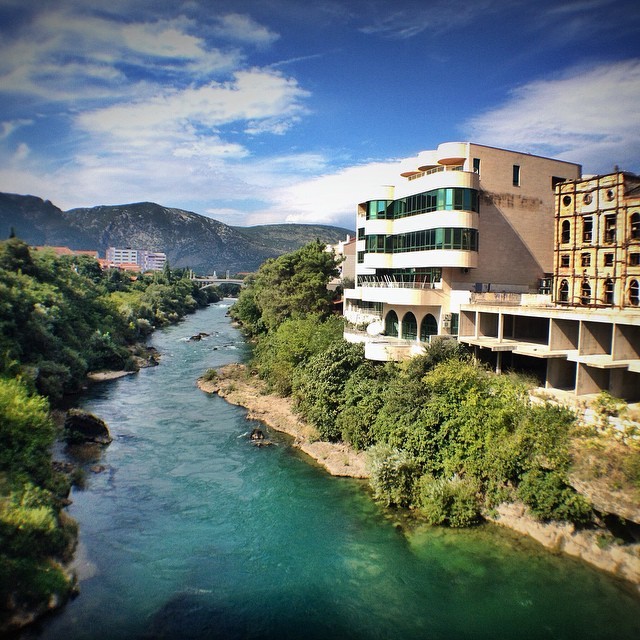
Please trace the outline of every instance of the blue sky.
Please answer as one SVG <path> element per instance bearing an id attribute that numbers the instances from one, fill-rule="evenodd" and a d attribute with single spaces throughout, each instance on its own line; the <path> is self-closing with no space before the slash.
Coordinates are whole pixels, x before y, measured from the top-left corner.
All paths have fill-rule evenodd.
<path id="1" fill-rule="evenodd" d="M 446 141 L 465 140 L 582 163 L 585 174 L 608 172 L 615 166 L 640 173 L 640 13 L 634 0 L 525 1 L 487 0 L 378 1 L 224 0 L 0 0 L 0 190 L 46 197 L 63 209 L 148 200 L 201 213 L 233 225 L 285 222 L 323 223 L 354 227 L 355 205 L 380 185 L 397 182 L 400 161 Z"/>

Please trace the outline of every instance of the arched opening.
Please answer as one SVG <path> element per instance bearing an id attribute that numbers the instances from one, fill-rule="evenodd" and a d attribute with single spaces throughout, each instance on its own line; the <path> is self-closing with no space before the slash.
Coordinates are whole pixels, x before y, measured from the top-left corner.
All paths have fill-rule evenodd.
<path id="1" fill-rule="evenodd" d="M 398 337 L 399 327 L 398 317 L 395 311 L 392 310 L 387 313 L 385 320 L 385 333 L 387 336 Z"/>
<path id="2" fill-rule="evenodd" d="M 614 305 L 614 284 L 613 279 L 609 278 L 605 281 L 604 288 L 604 303 L 608 305 Z"/>
<path id="3" fill-rule="evenodd" d="M 559 302 L 568 302 L 569 298 L 569 282 L 564 278 L 561 282 L 559 289 Z"/>
<path id="4" fill-rule="evenodd" d="M 402 338 L 409 340 L 415 340 L 417 337 L 417 321 L 415 315 L 411 312 L 407 312 L 404 316 L 402 322 Z"/>
<path id="5" fill-rule="evenodd" d="M 437 322 L 435 318 L 432 314 L 427 314 L 423 319 L 421 323 L 420 334 L 420 341 L 424 342 L 428 342 L 429 336 L 438 334 L 438 329 Z"/>
<path id="6" fill-rule="evenodd" d="M 629 288 L 629 301 L 631 305 L 636 306 L 640 305 L 640 285 L 638 281 L 634 279 L 630 281 Z"/>
<path id="7" fill-rule="evenodd" d="M 581 305 L 589 305 L 591 300 L 591 287 L 587 280 L 583 280 L 581 287 Z"/>
<path id="8" fill-rule="evenodd" d="M 568 220 L 564 220 L 562 224 L 561 239 L 561 243 L 565 244 L 570 242 L 570 223 Z"/>

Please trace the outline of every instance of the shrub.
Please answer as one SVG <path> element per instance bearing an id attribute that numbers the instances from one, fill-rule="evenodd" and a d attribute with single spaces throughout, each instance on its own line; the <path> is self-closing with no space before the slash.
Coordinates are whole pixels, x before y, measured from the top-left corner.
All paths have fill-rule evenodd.
<path id="1" fill-rule="evenodd" d="M 364 364 L 364 348 L 362 344 L 352 344 L 340 339 L 326 350 L 309 359 L 306 364 L 297 370 L 294 378 L 293 393 L 296 408 L 311 424 L 317 427 L 322 439 L 332 441 L 340 440 L 341 434 L 336 425 L 336 419 L 340 410 L 345 386 L 351 374 Z"/>
<path id="2" fill-rule="evenodd" d="M 480 504 L 478 498 L 480 487 L 478 482 L 473 479 L 456 475 L 450 478 L 435 478 L 430 475 L 424 475 L 419 479 L 417 491 L 417 500 L 420 510 L 430 524 L 438 525 L 447 524 L 452 527 L 464 527 L 472 525 L 480 519 Z"/>
<path id="3" fill-rule="evenodd" d="M 578 523 L 585 523 L 591 520 L 591 509 L 587 500 L 566 484 L 564 477 L 559 472 L 540 469 L 533 469 L 524 475 L 518 488 L 517 495 L 529 508 L 532 514 L 537 518 L 544 521 L 551 520 L 568 521 Z"/>
<path id="4" fill-rule="evenodd" d="M 370 448 L 368 452 L 369 456 L 370 484 L 375 498 L 382 501 L 388 506 L 408 507 L 413 503 L 414 493 L 414 486 L 419 472 L 419 468 L 415 460 L 405 451 L 391 447 L 385 444 L 379 444 Z"/>

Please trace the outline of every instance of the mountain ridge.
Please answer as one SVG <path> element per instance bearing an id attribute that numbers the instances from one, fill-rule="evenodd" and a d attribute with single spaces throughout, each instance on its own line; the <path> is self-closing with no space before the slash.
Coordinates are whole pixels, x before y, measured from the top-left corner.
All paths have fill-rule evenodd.
<path id="1" fill-rule="evenodd" d="M 329 244 L 334 244 L 352 234 L 352 230 L 326 225 L 286 224 L 274 224 L 245 227 L 227 225 L 219 221 L 188 210 L 170 207 L 149 201 L 117 205 L 100 205 L 63 211 L 51 202 L 36 196 L 0 192 L 0 236 L 8 237 L 12 232 L 30 245 L 68 246 L 72 249 L 97 250 L 102 257 L 109 246 L 138 248 L 166 252 L 171 267 L 189 267 L 199 272 L 230 271 L 234 273 L 256 270 L 264 260 L 292 251 L 317 238 Z"/>

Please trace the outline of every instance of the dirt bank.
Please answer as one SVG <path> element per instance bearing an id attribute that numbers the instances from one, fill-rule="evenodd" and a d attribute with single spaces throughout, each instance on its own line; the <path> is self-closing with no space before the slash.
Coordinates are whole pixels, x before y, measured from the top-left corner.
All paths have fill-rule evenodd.
<path id="1" fill-rule="evenodd" d="M 248 410 L 247 418 L 260 421 L 269 427 L 288 434 L 294 438 L 293 446 L 297 447 L 318 462 L 332 475 L 357 478 L 368 478 L 365 452 L 357 452 L 344 443 L 331 443 L 320 441 L 316 429 L 302 420 L 293 411 L 291 399 L 266 394 L 264 382 L 249 373 L 244 365 L 232 364 L 221 368 L 214 380 L 199 379 L 197 383 L 199 388 L 208 393 L 216 393 L 232 404 L 244 407 Z"/>

